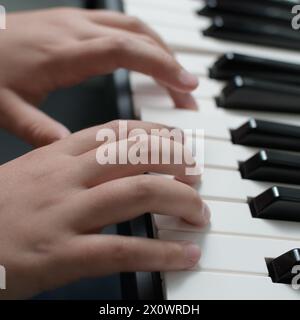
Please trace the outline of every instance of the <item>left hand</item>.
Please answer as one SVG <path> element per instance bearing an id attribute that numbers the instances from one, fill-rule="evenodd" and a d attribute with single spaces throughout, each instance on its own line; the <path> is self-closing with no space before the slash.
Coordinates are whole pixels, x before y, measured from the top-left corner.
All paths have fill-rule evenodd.
<path id="1" fill-rule="evenodd" d="M 0 65 L 0 126 L 15 134 L 35 146 L 42 146 L 69 135 L 69 131 L 62 125 L 35 108 L 48 93 L 59 88 L 75 85 L 92 76 L 111 73 L 120 67 L 144 73 L 153 77 L 167 88 L 177 107 L 196 109 L 196 103 L 190 93 L 198 86 L 198 80 L 184 69 L 175 59 L 170 50 L 155 32 L 142 22 L 136 19 L 120 13 L 97 10 L 87 10 L 71 8 L 56 9 L 24 13 L 9 14 L 7 18 L 7 30 L 0 33 L 1 54 Z"/>
<path id="2" fill-rule="evenodd" d="M 210 215 L 209 209 L 198 192 L 189 185 L 199 184 L 200 176 L 189 176 L 186 169 L 194 162 L 192 155 L 182 143 L 166 137 L 162 131 L 171 129 L 157 124 L 134 121 L 128 121 L 128 129 L 123 138 L 120 138 L 120 124 L 117 120 L 103 125 L 81 131 L 50 145 L 35 150 L 0 167 L 0 262 L 7 270 L 7 290 L 0 290 L 0 299 L 13 299 L 28 298 L 41 292 L 65 285 L 83 278 L 98 277 L 118 272 L 157 271 L 173 271 L 191 269 L 198 261 L 201 255 L 199 247 L 192 243 L 99 234 L 100 229 L 135 218 L 146 212 L 154 212 L 158 214 L 177 217 L 199 228 L 203 228 L 209 223 Z M 117 158 L 125 156 L 127 164 L 108 162 L 100 165 L 96 160 L 99 149 L 103 155 L 108 145 L 116 150 Z M 130 152 L 135 146 L 144 153 L 149 162 L 134 164 L 130 163 Z M 111 142 L 97 141 L 96 137 L 100 130 L 104 132 L 111 131 L 115 134 L 116 140 Z M 170 164 L 164 164 L 162 160 L 151 164 L 152 155 L 157 154 L 161 160 L 166 154 L 163 146 L 169 145 Z M 146 132 L 143 139 L 132 140 L 134 130 Z M 153 143 L 152 129 L 160 131 L 158 143 Z M 160 175 L 170 175 L 177 178 L 175 180 Z M 175 159 L 181 159 L 185 155 L 181 165 Z M 152 172 L 156 175 L 145 175 L 144 172 Z"/>

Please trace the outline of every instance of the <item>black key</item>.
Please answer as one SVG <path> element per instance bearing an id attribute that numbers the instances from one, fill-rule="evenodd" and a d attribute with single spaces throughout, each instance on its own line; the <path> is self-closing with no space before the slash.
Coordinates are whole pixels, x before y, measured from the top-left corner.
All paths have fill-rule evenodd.
<path id="1" fill-rule="evenodd" d="M 269 219 L 300 222 L 300 190 L 296 189 L 281 187 L 273 187 L 264 192 L 255 198 L 250 199 L 249 204 L 252 215 L 256 218 Z"/>
<path id="2" fill-rule="evenodd" d="M 277 151 L 270 151 L 262 150 L 248 160 L 240 163 L 240 171 L 243 178 L 251 180 L 272 182 L 292 184 L 300 184 L 300 155 Z"/>
<path id="3" fill-rule="evenodd" d="M 269 261 L 267 264 L 269 275 L 274 283 L 292 284 L 292 282 L 293 278 L 297 275 L 297 271 L 293 270 L 295 266 L 300 266 L 300 249 L 298 248 L 290 251 L 280 256 L 279 257 Z"/>
<path id="4" fill-rule="evenodd" d="M 223 80 L 232 80 L 236 76 L 248 77 L 262 80 L 283 82 L 300 85 L 300 65 L 272 60 L 231 53 L 227 53 L 217 60 L 215 64 L 210 69 L 210 77 L 214 79 Z"/>
<path id="5" fill-rule="evenodd" d="M 300 126 L 289 125 L 266 121 L 262 120 L 251 119 L 240 127 L 236 129 L 231 131 L 232 139 L 233 143 L 236 144 L 250 146 L 273 149 L 277 149 L 293 151 L 300 151 Z"/>
<path id="6" fill-rule="evenodd" d="M 211 17 L 215 17 L 217 15 L 223 16 L 224 14 L 243 15 L 247 17 L 264 19 L 265 22 L 267 18 L 270 22 L 276 22 L 280 23 L 282 22 L 290 24 L 292 17 L 291 9 L 295 5 L 294 1 L 253 0 L 252 0 L 206 0 L 205 2 L 206 6 L 202 9 L 198 11 L 198 15 L 203 15 Z"/>
<path id="7" fill-rule="evenodd" d="M 248 20 L 238 16 L 234 17 L 224 17 L 218 16 L 213 19 L 211 26 L 204 30 L 203 35 L 219 39 L 241 42 L 243 43 L 256 44 L 267 46 L 271 46 L 279 48 L 293 49 L 296 50 L 300 49 L 300 33 L 289 25 L 285 26 L 273 24 L 269 24 L 262 22 Z"/>
<path id="8" fill-rule="evenodd" d="M 238 76 L 228 83 L 222 91 L 219 97 L 216 98 L 217 105 L 220 107 L 231 109 L 264 111 L 292 113 L 300 113 L 300 91 L 298 86 L 277 83 L 275 82 L 259 80 L 255 80 L 250 78 L 244 78 Z"/>

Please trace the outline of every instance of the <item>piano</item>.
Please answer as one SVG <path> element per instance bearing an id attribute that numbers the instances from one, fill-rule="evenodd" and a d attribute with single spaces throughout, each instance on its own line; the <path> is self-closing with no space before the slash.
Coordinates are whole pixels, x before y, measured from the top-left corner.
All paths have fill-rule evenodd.
<path id="1" fill-rule="evenodd" d="M 197 267 L 189 271 L 122 275 L 126 298 L 139 298 L 190 299 L 199 300 L 248 299 L 295 300 L 300 299 L 300 292 L 292 284 L 296 279 L 295 267 L 300 264 L 300 73 L 300 32 L 292 29 L 292 7 L 300 2 L 295 0 L 257 0 L 252 1 L 224 0 L 118 0 L 106 2 L 108 8 L 124 11 L 143 20 L 156 30 L 172 49 L 183 66 L 199 77 L 200 87 L 193 93 L 200 105 L 199 111 L 174 109 L 172 102 L 166 93 L 149 77 L 132 72 L 128 74 L 122 70 L 114 74 L 120 109 L 124 118 L 133 117 L 187 129 L 205 129 L 205 154 L 204 171 L 199 191 L 211 209 L 212 215 L 211 225 L 202 231 L 173 217 L 159 216 L 152 213 L 119 227 L 120 233 L 156 237 L 167 240 L 189 240 L 199 244 L 202 250 L 202 257 Z"/>

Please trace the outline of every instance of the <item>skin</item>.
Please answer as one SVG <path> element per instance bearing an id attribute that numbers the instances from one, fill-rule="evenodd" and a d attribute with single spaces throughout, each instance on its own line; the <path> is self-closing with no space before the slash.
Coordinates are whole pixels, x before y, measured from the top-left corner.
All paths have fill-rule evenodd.
<path id="1" fill-rule="evenodd" d="M 141 72 L 153 77 L 167 89 L 177 107 L 197 108 L 190 92 L 198 86 L 197 79 L 182 68 L 162 41 L 153 31 L 139 20 L 116 13 L 73 9 L 57 9 L 52 10 L 7 15 L 7 31 L 0 33 L 1 50 L 0 69 L 0 125 L 35 146 L 44 146 L 0 167 L 0 264 L 5 266 L 7 274 L 7 290 L 0 290 L 0 299 L 27 298 L 46 290 L 52 289 L 82 278 L 97 277 L 117 272 L 138 271 L 164 271 L 189 269 L 197 263 L 200 257 L 200 249 L 193 244 L 186 242 L 171 242 L 114 235 L 104 235 L 99 233 L 104 227 L 134 218 L 145 212 L 176 216 L 191 224 L 202 227 L 209 223 L 210 214 L 208 208 L 191 185 L 198 184 L 200 176 L 185 176 L 186 165 L 99 165 L 96 161 L 96 152 L 101 143 L 96 141 L 96 135 L 99 129 L 110 128 L 118 132 L 118 120 L 102 126 L 88 129 L 71 135 L 67 129 L 36 108 L 49 92 L 59 88 L 74 85 L 92 76 L 109 73 L 121 67 Z M 142 128 L 150 134 L 142 143 L 149 144 L 151 128 L 163 128 L 158 124 L 130 121 L 127 130 Z M 185 148 L 181 143 L 170 141 L 173 153 Z M 145 175 L 146 172 L 172 175 L 176 179 L 168 179 L 160 175 Z M 169 138 L 160 135 L 162 141 Z"/>
<path id="2" fill-rule="evenodd" d="M 1 299 L 16 298 L 26 298 L 43 291 L 57 287 L 82 278 L 101 276 L 117 272 L 142 271 L 159 271 L 182 270 L 192 268 L 200 258 L 200 249 L 189 242 L 166 242 L 158 240 L 98 234 L 104 227 L 137 217 L 144 212 L 155 212 L 159 214 L 176 216 L 191 224 L 202 227 L 208 223 L 210 217 L 209 210 L 192 185 L 199 183 L 200 176 L 185 176 L 186 164 L 154 165 L 98 165 L 96 161 L 96 152 L 98 147 L 103 145 L 95 139 L 97 131 L 102 128 L 111 128 L 118 132 L 118 120 L 99 127 L 86 129 L 45 147 L 38 149 L 0 167 L 1 181 L 5 181 L 5 186 L 1 186 L 0 201 L 0 260 L 7 270 L 7 290 L 0 290 Z M 142 128 L 150 133 L 151 128 L 163 128 L 158 124 L 130 121 L 128 129 Z M 172 158 L 177 150 L 186 148 L 182 144 L 171 140 Z M 144 171 L 172 175 L 176 178 L 170 179 L 155 175 L 143 175 Z M 161 140 L 168 139 L 163 136 L 158 136 Z M 145 141 L 150 141 L 150 134 Z"/>
<path id="3" fill-rule="evenodd" d="M 108 74 L 119 68 L 125 68 L 143 73 L 153 77 L 167 89 L 177 107 L 196 109 L 196 103 L 190 94 L 198 85 L 198 79 L 189 73 L 176 61 L 171 52 L 157 34 L 140 20 L 119 13 L 97 10 L 86 10 L 70 8 L 48 10 L 25 13 L 9 14 L 7 18 L 7 30 L 0 33 L 1 52 L 0 67 L 0 126 L 11 132 L 35 146 L 42 146 L 67 136 L 70 134 L 67 128 L 47 116 L 36 108 L 48 93 L 56 89 L 75 85 L 92 76 Z"/>

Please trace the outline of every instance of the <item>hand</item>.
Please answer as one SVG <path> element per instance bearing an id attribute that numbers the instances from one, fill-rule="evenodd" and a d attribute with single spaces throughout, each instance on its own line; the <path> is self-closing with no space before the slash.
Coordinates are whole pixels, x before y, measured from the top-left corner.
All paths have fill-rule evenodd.
<path id="1" fill-rule="evenodd" d="M 96 160 L 97 148 L 107 146 L 95 140 L 98 129 L 111 128 L 118 132 L 118 122 L 114 121 L 100 127 L 91 128 L 77 133 L 45 147 L 38 149 L 0 167 L 0 264 L 7 269 L 7 290 L 0 290 L 0 298 L 25 298 L 85 277 L 95 277 L 119 272 L 142 271 L 166 271 L 187 269 L 193 267 L 199 259 L 200 255 L 199 249 L 193 244 L 182 242 L 165 242 L 158 240 L 98 234 L 102 228 L 134 218 L 145 212 L 155 212 L 160 214 L 177 216 L 194 225 L 205 226 L 209 220 L 209 210 L 195 190 L 189 185 L 199 182 L 199 176 L 185 176 L 186 164 L 156 165 L 99 165 Z M 130 121 L 127 129 L 142 128 L 149 134 L 143 143 L 148 143 L 152 137 L 149 129 L 163 129 L 160 125 L 135 121 Z M 183 145 L 170 139 L 173 152 L 186 152 Z M 145 171 L 176 176 L 174 180 L 156 175 L 144 175 Z M 163 140 L 168 139 L 163 136 L 156 136 Z"/>
<path id="2" fill-rule="evenodd" d="M 87 10 L 64 8 L 28 13 L 9 14 L 7 18 L 7 30 L 0 33 L 1 52 L 0 67 L 0 125 L 35 146 L 42 146 L 69 135 L 69 131 L 64 127 L 35 108 L 48 93 L 56 89 L 77 84 L 92 76 L 111 73 L 119 68 L 125 68 L 144 73 L 153 77 L 167 88 L 177 107 L 196 108 L 196 104 L 189 92 L 196 88 L 198 84 L 197 78 L 185 71 L 174 58 L 170 51 L 156 33 L 143 23 L 135 18 L 129 17 L 119 13 L 97 10 Z"/>

